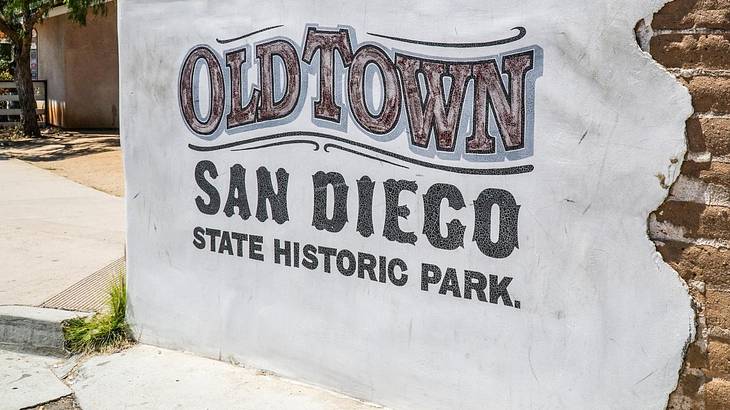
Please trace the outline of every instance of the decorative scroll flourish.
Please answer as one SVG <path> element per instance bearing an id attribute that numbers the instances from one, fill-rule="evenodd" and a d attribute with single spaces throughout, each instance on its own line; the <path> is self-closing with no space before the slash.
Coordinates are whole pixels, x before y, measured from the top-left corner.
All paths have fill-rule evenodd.
<path id="1" fill-rule="evenodd" d="M 409 169 L 409 167 L 386 160 L 378 157 L 355 150 L 332 143 L 328 143 L 324 145 L 324 152 L 330 152 L 329 149 L 332 148 L 341 150 L 346 152 L 365 157 L 371 159 L 389 164 L 398 167 L 402 168 Z"/>
<path id="2" fill-rule="evenodd" d="M 275 25 L 277 26 L 272 26 L 260 29 L 234 38 L 220 40 L 222 39 L 216 39 L 216 41 L 220 44 L 226 44 L 241 40 L 259 33 L 267 31 L 281 27 L 283 27 L 283 25 Z"/>
<path id="3" fill-rule="evenodd" d="M 409 39 L 386 35 L 368 32 L 367 34 L 376 37 L 383 38 L 395 41 L 414 44 L 437 47 L 456 48 L 474 48 L 487 47 L 506 44 L 520 40 L 527 34 L 525 27 L 518 26 L 511 29 L 512 30 L 519 30 L 517 35 L 507 38 L 483 42 L 467 42 L 463 43 L 445 42 L 438 42 Z"/>
<path id="4" fill-rule="evenodd" d="M 313 151 L 318 151 L 320 148 L 320 144 L 315 141 L 298 139 L 299 140 L 294 140 L 282 141 L 261 145 L 257 146 L 240 148 L 232 149 L 232 151 L 245 151 L 262 149 L 271 147 L 287 145 L 298 144 L 309 144 L 314 146 Z M 327 151 L 327 147 L 325 145 L 325 151 Z"/>
<path id="5" fill-rule="evenodd" d="M 305 131 L 292 131 L 268 135 L 222 144 L 210 146 L 200 146 L 192 144 L 187 145 L 191 150 L 202 152 L 209 152 L 235 148 L 261 142 L 279 140 L 292 137 L 302 137 L 319 138 L 351 146 L 356 148 L 346 148 L 340 145 L 329 143 L 325 145 L 324 152 L 330 152 L 327 148 L 334 148 L 396 166 L 409 169 L 409 167 L 395 163 L 366 152 L 366 151 L 407 163 L 427 168 L 467 175 L 511 175 L 528 173 L 534 170 L 534 165 L 527 165 L 499 168 L 475 168 L 457 167 L 433 163 L 405 156 L 355 141 L 325 133 Z M 314 141 L 298 139 L 300 140 L 280 141 L 259 146 L 253 144 L 250 149 L 268 148 L 280 145 L 299 143 L 308 143 L 315 144 L 315 151 L 319 150 L 319 144 Z M 240 151 L 250 147 L 235 149 Z"/>

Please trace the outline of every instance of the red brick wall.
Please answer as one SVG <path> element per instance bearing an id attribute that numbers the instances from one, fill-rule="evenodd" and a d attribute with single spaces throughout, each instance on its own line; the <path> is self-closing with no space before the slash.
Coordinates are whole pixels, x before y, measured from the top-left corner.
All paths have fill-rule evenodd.
<path id="1" fill-rule="evenodd" d="M 650 218 L 650 233 L 664 259 L 675 268 L 688 284 L 696 305 L 697 317 L 697 339 L 688 349 L 678 388 L 670 398 L 669 409 L 730 409 L 730 36 L 730 0 L 676 0 L 669 3 L 653 17 L 650 51 L 653 57 L 687 86 L 692 96 L 695 113 L 687 122 L 688 152 L 678 181 L 672 186 L 669 198 Z"/>

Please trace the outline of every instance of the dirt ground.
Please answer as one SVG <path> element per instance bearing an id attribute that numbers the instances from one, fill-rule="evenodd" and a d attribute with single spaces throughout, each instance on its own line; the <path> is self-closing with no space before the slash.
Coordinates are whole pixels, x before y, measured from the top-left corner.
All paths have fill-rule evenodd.
<path id="1" fill-rule="evenodd" d="M 76 401 L 75 397 L 73 395 L 67 396 L 57 400 L 41 405 L 28 409 L 30 410 L 79 410 L 81 409 Z"/>
<path id="2" fill-rule="evenodd" d="M 0 138 L 0 156 L 10 157 L 22 160 L 92 188 L 120 197 L 124 195 L 124 181 L 122 159 L 118 133 L 104 131 L 74 132 L 46 130 L 41 138 L 29 139 L 24 138 L 20 139 Z"/>

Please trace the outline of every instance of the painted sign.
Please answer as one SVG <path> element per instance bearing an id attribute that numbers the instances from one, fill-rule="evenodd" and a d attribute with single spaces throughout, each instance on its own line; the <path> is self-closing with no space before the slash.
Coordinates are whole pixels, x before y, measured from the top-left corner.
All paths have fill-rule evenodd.
<path id="1" fill-rule="evenodd" d="M 661 408 L 675 384 L 685 342 L 691 334 L 693 315 L 682 281 L 660 260 L 646 234 L 646 218 L 667 193 L 656 177 L 671 181 L 683 151 L 683 123 L 690 111 L 687 92 L 638 49 L 632 36 L 633 25 L 660 5 L 647 0 L 576 7 L 535 2 L 517 7 L 494 2 L 424 3 L 299 2 L 284 9 L 272 2 L 187 2 L 183 8 L 155 2 L 131 1 L 119 4 L 124 149 L 128 185 L 130 318 L 143 341 L 245 363 L 398 408 Z"/>
<path id="2" fill-rule="evenodd" d="M 454 218 L 442 233 L 442 201 L 457 212 L 467 206 L 459 186 L 440 182 L 438 174 L 510 176 L 534 171 L 530 163 L 512 167 L 454 166 L 433 162 L 435 156 L 472 162 L 503 161 L 507 155 L 521 159 L 532 157 L 535 81 L 543 64 L 539 46 L 532 46 L 490 58 L 453 60 L 395 52 L 375 43 L 353 46 L 351 29 L 325 29 L 308 26 L 302 48 L 281 37 L 225 52 L 221 58 L 211 46 L 198 45 L 187 54 L 181 68 L 179 96 L 182 117 L 192 133 L 204 139 L 221 132 L 239 137 L 235 141 L 214 145 L 189 144 L 189 148 L 197 152 L 283 150 L 295 156 L 304 149 L 329 153 L 335 150 L 361 165 L 362 173 L 376 165 L 393 176 L 379 185 L 367 174 L 349 183 L 357 186 L 357 208 L 347 209 L 350 188 L 339 168 L 319 170 L 312 175 L 312 226 L 316 230 L 347 234 L 348 214 L 357 214 L 355 231 L 363 238 L 374 236 L 374 218 L 382 217 L 382 235 L 371 238 L 423 247 L 416 232 L 402 230 L 400 223 L 412 214 L 407 204 L 401 204 L 401 195 L 418 194 L 419 185 L 407 170 L 439 171 L 422 197 L 421 233 L 433 249 L 454 250 L 472 245 L 487 258 L 507 258 L 518 246 L 519 205 L 507 189 L 485 188 L 472 201 L 473 236 L 465 241 L 466 225 Z M 220 173 L 214 161 L 200 160 L 195 169 L 196 184 L 204 194 L 196 197 L 197 209 L 204 215 L 223 215 L 247 221 L 252 216 L 244 164 L 232 164 L 222 194 L 214 183 Z M 305 267 L 316 271 L 321 258 L 327 266 L 335 256 L 339 273 L 350 277 L 356 270 L 360 278 L 367 272 L 372 280 L 385 282 L 385 266 L 381 266 L 380 279 L 375 278 L 376 258 L 371 254 L 343 249 L 332 255 L 324 247 L 274 240 L 275 264 L 283 253 L 286 266 L 298 265 L 303 254 Z M 271 219 L 280 226 L 289 222 L 288 185 L 301 177 L 279 167 L 274 184 L 271 172 L 265 165 L 256 169 L 257 193 L 255 216 L 261 223 Z M 459 280 L 450 267 L 445 277 L 437 265 L 422 263 L 422 288 L 426 291 L 430 282 L 460 298 L 462 293 L 470 300 L 473 291 L 484 302 L 488 278 L 477 271 L 466 274 L 471 280 Z M 246 235 L 197 226 L 193 231 L 195 247 L 233 256 L 235 247 L 242 250 Z M 280 133 L 282 125 L 299 119 L 304 105 L 311 103 L 311 125 L 322 130 L 313 131 L 290 129 Z M 504 305 L 513 306 L 506 287 L 513 278 L 505 278 L 490 288 L 492 304 L 501 298 Z M 378 147 L 378 142 L 404 139 L 411 152 L 405 155 Z M 408 275 L 396 280 L 395 267 L 405 271 L 406 263 L 396 258 L 386 269 L 391 283 L 404 287 Z M 319 78 L 314 98 L 302 83 L 302 64 L 309 66 L 309 75 Z M 372 141 L 361 142 L 348 136 L 348 118 Z M 489 43 L 502 44 L 520 40 L 527 32 L 524 27 L 517 27 L 518 36 Z M 256 55 L 257 64 L 254 75 L 245 75 L 245 69 L 253 65 L 246 55 Z M 208 87 L 206 115 L 201 107 L 201 85 Z M 376 184 L 386 202 L 374 205 Z M 444 44 L 440 47 L 482 47 L 486 45 Z M 251 130 L 275 130 L 250 138 Z M 491 237 L 493 208 L 495 217 L 496 236 Z M 258 77 L 258 84 L 246 84 L 245 78 Z M 224 74 L 221 60 L 226 62 L 228 77 Z M 240 39 L 218 40 L 223 45 Z M 397 42 L 410 43 L 414 40 L 393 39 Z M 249 90 L 250 97 L 244 98 L 243 90 Z M 270 26 L 255 33 L 276 29 Z"/>

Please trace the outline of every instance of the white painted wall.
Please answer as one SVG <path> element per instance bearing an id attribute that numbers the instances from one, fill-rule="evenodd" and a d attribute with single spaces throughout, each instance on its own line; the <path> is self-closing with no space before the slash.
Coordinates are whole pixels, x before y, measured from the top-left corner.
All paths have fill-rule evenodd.
<path id="1" fill-rule="evenodd" d="M 119 3 L 121 122 L 127 180 L 129 312 L 140 341 L 259 367 L 397 408 L 432 409 L 473 408 L 662 408 L 675 385 L 685 343 L 693 332 L 693 312 L 683 282 L 662 260 L 647 237 L 647 216 L 668 195 L 657 176 L 669 184 L 675 179 L 685 150 L 684 123 L 691 111 L 689 93 L 635 44 L 633 28 L 637 21 L 659 9 L 662 0 L 580 1 L 338 1 L 126 1 Z M 534 109 L 534 156 L 515 161 L 477 163 L 419 156 L 410 150 L 405 133 L 385 143 L 366 136 L 349 118 L 347 132 L 319 127 L 310 120 L 319 81 L 316 72 L 308 74 L 302 111 L 290 123 L 238 133 L 221 131 L 213 141 L 201 140 L 186 126 L 179 107 L 178 80 L 185 55 L 196 45 L 207 44 L 221 56 L 226 50 L 276 37 L 287 37 L 300 47 L 307 23 L 327 27 L 348 26 L 357 33 L 354 43 L 372 41 L 410 53 L 453 59 L 476 59 L 535 45 L 543 49 L 543 74 L 536 82 Z M 229 166 L 239 163 L 246 167 L 250 209 L 256 214 L 256 168 L 266 166 L 272 173 L 281 166 L 290 173 L 287 224 L 201 214 L 194 199 L 203 193 L 193 178 L 196 164 L 203 159 L 215 163 L 221 176 L 215 181 L 225 202 Z M 197 152 L 187 145 L 212 146 L 274 133 L 297 130 L 326 132 L 407 156 L 449 166 L 482 167 L 535 166 L 532 173 L 503 176 L 467 176 L 411 165 L 407 170 L 335 150 L 328 153 L 299 144 L 252 151 Z M 402 258 L 408 265 L 409 281 L 403 288 L 319 270 L 283 268 L 272 261 L 273 237 Z M 519 248 L 504 260 L 486 257 L 473 244 L 472 202 L 485 187 L 509 190 L 519 205 Z M 438 294 L 438 289 L 420 290 L 420 265 L 424 262 L 457 268 L 460 278 L 464 268 L 514 278 L 509 293 L 521 302 L 521 309 Z M 423 194 L 435 182 L 454 184 L 463 193 L 467 208 L 444 214 L 442 224 L 457 216 L 467 226 L 465 247 L 452 251 L 433 249 L 422 234 Z M 349 222 L 339 234 L 312 228 L 312 175 L 319 170 L 340 172 L 349 186 Z M 264 236 L 263 262 L 195 249 L 192 231 L 197 225 Z M 402 194 L 412 213 L 400 226 L 417 234 L 416 246 L 383 239 L 383 181 L 390 178 L 412 180 L 419 184 L 418 194 Z M 524 26 L 528 34 L 518 42 L 486 48 L 444 48 L 398 43 L 369 36 L 367 32 L 443 42 L 479 42 L 515 35 L 515 26 Z M 357 180 L 365 174 L 375 180 L 375 234 L 366 239 L 357 234 Z M 277 24 L 285 26 L 225 46 L 215 42 Z"/>

